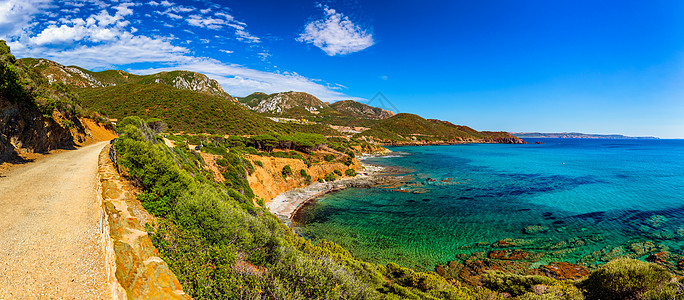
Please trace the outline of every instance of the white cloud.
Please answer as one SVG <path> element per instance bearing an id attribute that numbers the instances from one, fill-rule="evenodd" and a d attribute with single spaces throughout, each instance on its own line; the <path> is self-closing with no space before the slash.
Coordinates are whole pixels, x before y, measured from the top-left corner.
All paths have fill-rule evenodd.
<path id="1" fill-rule="evenodd" d="M 219 17 L 222 17 L 228 21 L 233 21 L 234 19 L 234 17 L 228 14 L 220 12 L 217 12 L 215 15 Z"/>
<path id="2" fill-rule="evenodd" d="M 59 26 L 52 24 L 48 26 L 35 36 L 27 40 L 31 43 L 40 46 L 55 44 L 71 44 L 83 40 L 96 43 L 107 41 L 113 41 L 119 39 L 126 39 L 131 37 L 132 33 L 126 31 L 123 29 L 131 23 L 123 18 L 133 13 L 129 6 L 134 5 L 131 3 L 123 3 L 113 7 L 117 11 L 112 17 L 106 9 L 101 11 L 96 15 L 91 15 L 85 20 L 78 18 L 70 20 L 62 18 L 60 22 L 65 23 Z"/>
<path id="3" fill-rule="evenodd" d="M 9 44 L 12 49 L 13 53 L 19 57 L 41 57 L 56 61 L 65 65 L 77 65 L 89 69 L 101 69 L 112 68 L 118 65 L 122 65 L 135 63 L 154 62 L 162 63 L 187 61 L 190 58 L 185 55 L 190 51 L 187 48 L 175 46 L 165 39 L 142 36 L 137 36 L 127 35 L 116 40 L 103 44 L 90 46 L 82 45 L 67 49 L 61 50 L 42 47 L 33 47 L 29 48 L 18 43 Z"/>
<path id="4" fill-rule="evenodd" d="M 227 54 L 231 54 L 235 52 L 230 50 L 225 50 L 221 49 L 218 51 L 223 52 Z"/>
<path id="5" fill-rule="evenodd" d="M 235 38 L 238 40 L 243 41 L 249 43 L 259 43 L 261 40 L 257 37 L 252 35 L 248 32 L 244 30 L 236 30 L 235 33 L 237 37 Z"/>
<path id="6" fill-rule="evenodd" d="M 160 4 L 160 5 L 164 6 L 169 7 L 174 5 L 174 3 L 164 0 L 165 1 L 161 1 Z"/>
<path id="7" fill-rule="evenodd" d="M 170 9 L 176 12 L 185 12 L 183 13 L 191 12 L 195 10 L 195 8 L 185 7 L 180 6 L 176 7 L 173 7 Z"/>
<path id="8" fill-rule="evenodd" d="M 225 20 L 221 19 L 198 15 L 191 15 L 187 20 L 188 24 L 193 26 L 200 27 L 217 30 L 222 28 L 223 26 L 229 24 Z"/>
<path id="9" fill-rule="evenodd" d="M 10 36 L 15 36 L 28 29 L 30 24 L 33 19 L 34 15 L 49 7 L 52 0 L 5 0 L 0 2 L 0 38 L 6 39 Z"/>
<path id="10" fill-rule="evenodd" d="M 304 31 L 297 39 L 297 41 L 313 44 L 331 56 L 348 54 L 361 51 L 375 44 L 372 35 L 357 25 L 350 21 L 348 17 L 328 7 L 323 7 L 325 14 L 325 18 L 308 23 L 305 27 Z"/>

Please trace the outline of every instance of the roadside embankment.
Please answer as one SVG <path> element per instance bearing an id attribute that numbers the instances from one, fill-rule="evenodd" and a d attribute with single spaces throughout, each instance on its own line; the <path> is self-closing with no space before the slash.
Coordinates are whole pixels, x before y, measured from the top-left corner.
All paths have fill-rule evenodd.
<path id="1" fill-rule="evenodd" d="M 106 271 L 108 278 L 108 283 L 114 299 L 191 299 L 183 292 L 179 282 L 166 263 L 159 256 L 157 249 L 153 246 L 145 228 L 145 224 L 153 222 L 154 218 L 142 207 L 135 194 L 135 188 L 121 176 L 112 160 L 114 157 L 111 145 L 107 145 L 99 155 L 98 173 L 103 212 L 102 226 L 103 232 L 103 244 L 105 249 Z"/>

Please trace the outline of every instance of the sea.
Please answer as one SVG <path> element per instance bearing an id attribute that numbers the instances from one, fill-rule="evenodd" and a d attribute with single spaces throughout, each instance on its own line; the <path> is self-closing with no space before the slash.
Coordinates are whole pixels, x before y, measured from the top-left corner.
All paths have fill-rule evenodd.
<path id="1" fill-rule="evenodd" d="M 423 270 L 433 270 L 437 266 L 477 252 L 486 253 L 504 247 L 543 254 L 535 264 L 540 265 L 560 261 L 597 266 L 617 257 L 628 256 L 644 260 L 653 253 L 666 252 L 673 265 L 684 258 L 684 140 L 578 139 L 524 139 L 529 144 L 471 144 L 440 146 L 413 146 L 389 147 L 391 155 L 366 159 L 364 163 L 394 167 L 408 177 L 400 186 L 379 186 L 371 188 L 351 188 L 326 195 L 301 210 L 295 228 L 301 235 L 314 241 L 325 239 L 340 244 L 358 258 L 380 264 L 394 263 Z"/>

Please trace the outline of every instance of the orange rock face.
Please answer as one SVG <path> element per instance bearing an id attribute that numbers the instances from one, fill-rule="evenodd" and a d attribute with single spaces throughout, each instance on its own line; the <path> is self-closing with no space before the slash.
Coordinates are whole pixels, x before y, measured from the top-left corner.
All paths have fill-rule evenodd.
<path id="1" fill-rule="evenodd" d="M 279 194 L 291 189 L 301 187 L 306 185 L 306 179 L 300 175 L 300 170 L 304 169 L 311 178 L 311 182 L 314 182 L 337 170 L 344 174 L 347 169 L 354 169 L 358 171 L 361 167 L 360 163 L 354 158 L 353 163 L 350 167 L 338 161 L 316 163 L 308 167 L 303 160 L 291 158 L 287 158 L 269 157 L 253 155 L 245 155 L 246 158 L 253 162 L 260 161 L 263 167 L 254 164 L 255 170 L 248 178 L 249 184 L 256 196 L 262 198 L 266 201 L 271 200 Z M 282 173 L 282 168 L 288 164 L 293 171 L 293 175 L 283 178 Z M 335 175 L 339 178 L 343 177 Z"/>

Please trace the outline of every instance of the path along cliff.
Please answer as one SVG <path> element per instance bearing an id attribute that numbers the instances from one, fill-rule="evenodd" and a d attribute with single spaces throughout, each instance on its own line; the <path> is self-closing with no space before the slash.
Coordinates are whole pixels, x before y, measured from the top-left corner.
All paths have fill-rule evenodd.
<path id="1" fill-rule="evenodd" d="M 100 142 L 75 150 L 52 154 L 29 164 L 22 165 L 0 174 L 0 252 L 0 299 L 31 299 L 52 298 L 87 299 L 108 299 L 110 295 L 106 286 L 105 261 L 100 239 L 100 203 L 97 192 L 98 155 L 107 142 Z"/>

